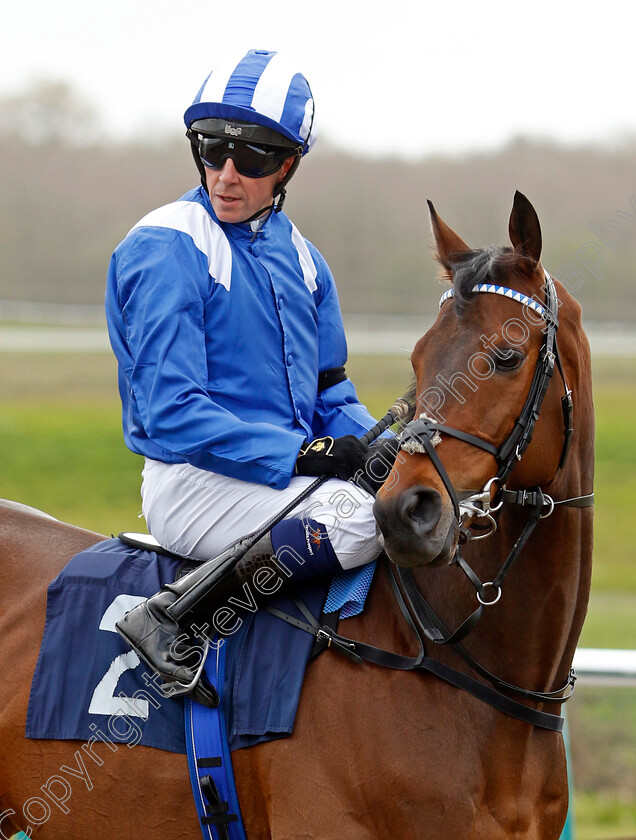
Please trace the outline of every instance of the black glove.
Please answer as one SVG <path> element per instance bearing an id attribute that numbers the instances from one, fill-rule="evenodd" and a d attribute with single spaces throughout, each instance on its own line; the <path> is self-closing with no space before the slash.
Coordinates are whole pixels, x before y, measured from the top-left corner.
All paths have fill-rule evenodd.
<path id="1" fill-rule="evenodd" d="M 394 464 L 400 445 L 397 437 L 392 437 L 381 439 L 373 443 L 369 447 L 362 472 L 355 479 L 356 483 L 364 489 L 375 495 L 388 477 Z"/>
<path id="2" fill-rule="evenodd" d="M 339 438 L 325 437 L 316 439 L 302 446 L 296 462 L 296 474 L 308 476 L 333 475 L 346 481 L 359 471 L 363 470 L 369 447 L 353 435 L 348 435 Z"/>

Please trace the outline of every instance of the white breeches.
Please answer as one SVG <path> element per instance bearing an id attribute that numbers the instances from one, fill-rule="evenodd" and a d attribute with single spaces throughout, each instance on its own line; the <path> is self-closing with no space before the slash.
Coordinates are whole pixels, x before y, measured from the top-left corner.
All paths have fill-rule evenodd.
<path id="1" fill-rule="evenodd" d="M 235 541 L 259 528 L 315 480 L 311 477 L 294 476 L 286 489 L 279 490 L 263 485 L 230 478 L 185 464 L 169 464 L 147 459 L 142 474 L 142 510 L 150 533 L 164 547 L 181 555 L 201 560 L 210 560 Z M 313 519 L 325 526 L 332 546 L 343 569 L 349 569 L 369 562 L 376 558 L 381 549 L 372 509 L 374 498 L 354 484 L 334 478 L 326 482 L 288 514 L 288 518 Z"/>

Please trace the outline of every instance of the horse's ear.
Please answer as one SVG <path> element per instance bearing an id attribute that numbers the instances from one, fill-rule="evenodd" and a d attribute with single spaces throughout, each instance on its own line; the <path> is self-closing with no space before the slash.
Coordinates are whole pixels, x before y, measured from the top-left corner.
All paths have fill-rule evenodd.
<path id="1" fill-rule="evenodd" d="M 542 235 L 538 216 L 532 204 L 522 193 L 516 190 L 509 222 L 509 236 L 515 251 L 531 259 L 537 265 L 540 259 L 542 247 Z"/>
<path id="2" fill-rule="evenodd" d="M 438 259 L 443 266 L 448 269 L 450 268 L 450 255 L 468 252 L 471 250 L 469 246 L 438 216 L 431 201 L 427 201 L 430 210 L 432 231 L 435 239 Z"/>

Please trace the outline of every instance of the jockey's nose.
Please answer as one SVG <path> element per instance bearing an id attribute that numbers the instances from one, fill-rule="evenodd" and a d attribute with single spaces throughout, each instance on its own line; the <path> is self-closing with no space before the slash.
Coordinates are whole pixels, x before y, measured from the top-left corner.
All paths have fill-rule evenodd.
<path id="1" fill-rule="evenodd" d="M 226 158 L 220 171 L 219 178 L 225 184 L 238 182 L 238 172 L 232 158 Z"/>

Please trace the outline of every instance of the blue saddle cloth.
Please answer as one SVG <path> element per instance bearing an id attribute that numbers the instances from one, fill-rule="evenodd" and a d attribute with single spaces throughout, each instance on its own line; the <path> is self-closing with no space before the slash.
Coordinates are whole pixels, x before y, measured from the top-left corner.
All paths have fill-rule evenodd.
<path id="1" fill-rule="evenodd" d="M 186 753 L 183 702 L 163 696 L 157 676 L 116 633 L 115 623 L 125 612 L 173 580 L 180 561 L 160 554 L 133 548 L 116 539 L 103 541 L 75 556 L 49 586 L 45 631 L 32 683 L 27 716 L 26 737 L 40 739 L 107 739 Z M 223 709 L 229 746 L 232 750 L 291 734 L 313 638 L 263 611 L 241 614 L 242 626 L 226 640 Z M 330 593 L 330 608 L 338 604 L 349 615 L 361 610 L 373 570 L 372 565 L 355 574 L 344 573 L 338 591 Z M 320 616 L 328 585 L 323 582 L 304 585 L 297 592 L 314 614 Z M 275 603 L 280 609 L 299 615 L 291 602 L 281 598 Z"/>

